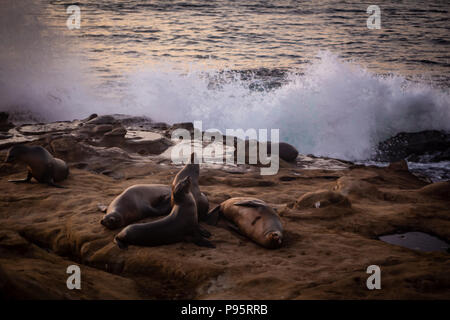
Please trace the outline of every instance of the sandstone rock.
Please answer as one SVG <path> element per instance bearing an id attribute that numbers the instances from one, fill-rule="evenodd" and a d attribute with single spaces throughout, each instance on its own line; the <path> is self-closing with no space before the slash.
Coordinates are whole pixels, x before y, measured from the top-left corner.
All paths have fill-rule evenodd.
<path id="1" fill-rule="evenodd" d="M 351 207 L 351 203 L 349 199 L 340 193 L 327 190 L 318 190 L 320 191 L 309 192 L 301 196 L 296 202 L 294 206 L 297 209 L 320 208 L 330 206 Z"/>
<path id="2" fill-rule="evenodd" d="M 54 156 L 70 162 L 80 161 L 85 159 L 93 155 L 95 155 L 95 151 L 90 147 L 77 140 L 74 136 L 70 135 L 66 135 L 59 138 L 53 139 L 50 143 L 51 152 Z"/>
<path id="3" fill-rule="evenodd" d="M 106 124 L 113 124 L 118 123 L 118 120 L 113 117 L 114 116 L 108 115 L 102 115 L 104 116 L 99 116 L 92 119 L 86 122 L 89 124 L 103 125 Z"/>
<path id="4" fill-rule="evenodd" d="M 113 130 L 113 125 L 109 124 L 100 124 L 102 125 L 98 125 L 93 128 L 92 132 L 97 135 L 103 135 L 103 134 L 112 130 Z"/>
<path id="5" fill-rule="evenodd" d="M 338 179 L 335 186 L 333 190 L 340 193 L 345 196 L 354 196 L 360 198 L 370 198 L 379 199 L 383 198 L 382 193 L 373 185 L 367 182 L 362 180 L 344 176 Z"/>
<path id="6" fill-rule="evenodd" d="M 399 161 L 390 163 L 388 167 L 387 168 L 388 170 L 397 171 L 403 171 L 408 172 L 408 165 L 406 161 L 405 160 L 401 160 Z"/>
<path id="7" fill-rule="evenodd" d="M 430 196 L 449 200 L 450 202 L 450 184 L 449 180 L 444 182 L 438 182 L 430 184 L 424 187 L 419 190 L 419 193 Z"/>
<path id="8" fill-rule="evenodd" d="M 186 122 L 182 123 L 176 123 L 169 127 L 166 131 L 166 136 L 171 137 L 173 131 L 177 130 L 178 129 L 184 129 L 190 132 L 191 135 L 193 135 L 194 131 L 194 126 L 192 122 Z"/>
<path id="9" fill-rule="evenodd" d="M 105 133 L 104 137 L 105 136 L 112 137 L 122 137 L 122 138 L 126 136 L 127 131 L 123 126 L 115 128 L 109 132 Z"/>

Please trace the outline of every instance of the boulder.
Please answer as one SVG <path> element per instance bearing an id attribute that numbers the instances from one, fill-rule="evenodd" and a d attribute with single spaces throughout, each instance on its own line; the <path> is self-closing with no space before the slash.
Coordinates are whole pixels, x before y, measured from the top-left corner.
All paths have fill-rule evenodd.
<path id="1" fill-rule="evenodd" d="M 114 124 L 120 122 L 112 116 L 110 115 L 102 115 L 104 116 L 100 116 L 90 119 L 92 120 L 87 121 L 88 124 L 104 125 L 105 124 Z"/>
<path id="2" fill-rule="evenodd" d="M 413 162 L 437 162 L 450 160 L 450 134 L 442 131 L 430 130 L 412 133 L 400 133 L 393 137 L 381 142 L 378 146 L 375 158 L 376 161 L 395 162 L 404 159 Z"/>
<path id="3" fill-rule="evenodd" d="M 10 129 L 14 127 L 14 124 L 8 122 L 9 114 L 6 112 L 0 112 L 0 132 L 6 132 Z"/>

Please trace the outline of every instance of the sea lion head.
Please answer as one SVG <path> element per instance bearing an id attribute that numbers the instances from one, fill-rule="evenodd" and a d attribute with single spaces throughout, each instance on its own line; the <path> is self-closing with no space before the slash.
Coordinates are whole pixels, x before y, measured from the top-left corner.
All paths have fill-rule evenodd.
<path id="1" fill-rule="evenodd" d="M 102 221 L 101 219 L 101 224 L 109 229 L 116 229 L 122 226 L 122 219 L 121 215 L 120 215 L 115 212 L 111 212 L 103 216 Z"/>
<path id="2" fill-rule="evenodd" d="M 173 190 L 173 191 L 172 195 L 175 202 L 184 200 L 183 199 L 185 194 L 190 192 L 191 180 L 190 176 L 187 176 L 177 184 Z"/>
<path id="3" fill-rule="evenodd" d="M 17 145 L 13 146 L 8 150 L 7 155 L 5 161 L 5 163 L 11 163 L 16 161 L 20 159 L 26 150 L 26 147 L 21 145 Z"/>
<path id="4" fill-rule="evenodd" d="M 272 248 L 277 248 L 281 247 L 283 240 L 283 236 L 281 232 L 279 231 L 269 231 L 266 235 L 266 239 L 268 243 L 267 247 Z"/>

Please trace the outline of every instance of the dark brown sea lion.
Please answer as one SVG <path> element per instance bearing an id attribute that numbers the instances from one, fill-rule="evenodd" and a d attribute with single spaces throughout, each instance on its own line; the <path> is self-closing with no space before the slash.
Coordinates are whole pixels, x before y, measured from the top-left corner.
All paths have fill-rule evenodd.
<path id="1" fill-rule="evenodd" d="M 220 217 L 223 217 L 230 222 L 230 226 L 236 231 L 249 238 L 260 245 L 267 248 L 273 249 L 281 247 L 283 240 L 283 228 L 279 217 L 275 211 L 263 201 L 255 198 L 245 197 L 235 197 L 227 200 L 223 202 L 208 214 L 207 222 L 212 225 L 216 225 Z"/>
<path id="2" fill-rule="evenodd" d="M 200 220 L 204 220 L 208 213 L 209 207 L 209 203 L 208 199 L 206 195 L 200 191 L 199 186 L 199 178 L 200 170 L 199 163 L 195 163 L 195 153 L 192 153 L 190 163 L 186 164 L 184 168 L 179 171 L 175 177 L 172 183 L 172 191 L 179 182 L 188 176 L 191 177 L 191 192 L 193 195 L 196 202 L 198 212 L 198 216 Z"/>
<path id="3" fill-rule="evenodd" d="M 215 247 L 212 243 L 205 239 L 199 229 L 196 202 L 190 190 L 191 183 L 191 179 L 188 175 L 176 185 L 172 193 L 172 199 L 174 203 L 171 213 L 167 216 L 158 220 L 147 223 L 130 225 L 121 231 L 113 240 L 120 248 L 125 249 L 129 245 L 155 246 L 174 243 L 184 241 L 192 242 L 200 246 L 211 247 Z"/>
<path id="4" fill-rule="evenodd" d="M 47 184 L 51 186 L 63 188 L 55 183 L 67 178 L 69 171 L 67 164 L 63 160 L 53 157 L 45 148 L 38 146 L 15 145 L 9 149 L 5 162 L 10 163 L 17 161 L 22 161 L 26 163 L 28 167 L 28 174 L 26 178 L 18 180 L 8 180 L 11 182 L 29 182 L 33 176 L 38 182 Z"/>
<path id="5" fill-rule="evenodd" d="M 141 219 L 148 217 L 166 215 L 170 213 L 171 209 L 171 189 L 169 186 L 158 184 L 138 184 L 130 187 L 125 190 L 112 201 L 106 210 L 106 213 L 101 220 L 101 224 L 110 229 L 115 229 L 126 226 Z"/>

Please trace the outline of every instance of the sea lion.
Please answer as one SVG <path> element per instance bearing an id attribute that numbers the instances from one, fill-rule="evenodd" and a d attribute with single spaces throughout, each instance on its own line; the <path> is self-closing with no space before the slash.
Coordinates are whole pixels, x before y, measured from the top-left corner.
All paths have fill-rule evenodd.
<path id="1" fill-rule="evenodd" d="M 124 229 L 114 238 L 114 242 L 123 250 L 129 245 L 155 246 L 174 243 L 182 241 L 192 242 L 200 246 L 211 247 L 215 247 L 213 244 L 203 237 L 199 229 L 196 202 L 190 190 L 191 183 L 191 179 L 188 175 L 176 185 L 172 193 L 172 199 L 174 203 L 171 213 L 167 216 L 158 220 L 147 223 L 130 225 Z"/>
<path id="2" fill-rule="evenodd" d="M 190 163 L 186 164 L 184 168 L 179 171 L 175 177 L 172 183 L 172 191 L 179 182 L 189 175 L 191 178 L 191 192 L 193 195 L 197 206 L 198 216 L 200 220 L 204 220 L 208 213 L 209 207 L 209 203 L 208 199 L 206 195 L 200 191 L 199 186 L 198 179 L 199 181 L 200 168 L 198 163 L 195 163 L 195 153 L 192 153 Z"/>
<path id="3" fill-rule="evenodd" d="M 69 173 L 69 169 L 67 165 L 63 160 L 53 157 L 45 148 L 38 146 L 14 145 L 8 151 L 5 163 L 11 163 L 17 161 L 22 161 L 27 164 L 28 174 L 26 178 L 18 180 L 10 180 L 8 181 L 17 183 L 24 182 L 29 182 L 33 176 L 38 182 L 47 184 L 55 187 L 64 188 L 54 183 L 66 179 Z"/>
<path id="4" fill-rule="evenodd" d="M 232 229 L 249 238 L 260 245 L 267 248 L 273 249 L 278 248 L 282 245 L 283 239 L 283 228 L 279 217 L 274 210 L 263 201 L 255 198 L 245 197 L 235 197 L 225 201 L 215 208 L 208 214 L 207 223 L 212 225 L 216 225 L 220 217 L 224 217 L 229 222 Z"/>
<path id="5" fill-rule="evenodd" d="M 137 184 L 126 189 L 112 201 L 106 210 L 106 213 L 100 223 L 109 229 L 115 229 L 126 226 L 143 218 L 170 214 L 171 208 L 171 189 L 169 186 L 158 184 Z"/>

